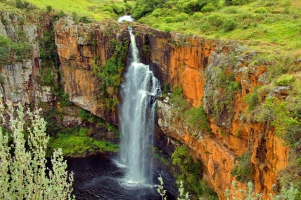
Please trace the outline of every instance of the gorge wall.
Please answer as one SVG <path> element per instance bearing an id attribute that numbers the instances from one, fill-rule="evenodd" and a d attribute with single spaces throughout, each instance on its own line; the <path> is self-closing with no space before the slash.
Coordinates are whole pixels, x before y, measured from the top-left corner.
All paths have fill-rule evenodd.
<path id="1" fill-rule="evenodd" d="M 191 36 L 174 33 L 166 33 L 138 24 L 132 24 L 133 29 L 141 55 L 142 61 L 151 65 L 155 73 L 163 85 L 169 83 L 172 89 L 175 85 L 182 86 L 185 99 L 194 107 L 204 106 L 203 107 L 210 121 L 210 133 L 192 129 L 182 120 L 178 120 L 168 97 L 158 102 L 158 123 L 164 134 L 188 146 L 195 158 L 202 160 L 205 180 L 218 194 L 220 198 L 224 199 L 224 191 L 229 187 L 234 179 L 230 174 L 235 165 L 235 158 L 248 151 L 252 152 L 251 162 L 254 170 L 252 177 L 257 192 L 274 193 L 277 185 L 278 172 L 288 166 L 288 158 L 289 148 L 282 145 L 283 141 L 275 136 L 271 127 L 249 120 L 245 113 L 247 106 L 243 98 L 246 94 L 254 91 L 254 87 L 268 83 L 266 66 L 252 64 L 252 58 L 257 53 L 248 51 L 243 45 L 232 41 L 224 42 L 203 39 L 196 36 Z M 55 75 L 57 81 L 61 83 L 65 93 L 69 93 L 69 100 L 76 105 L 96 115 L 113 124 L 118 124 L 117 111 L 106 108 L 104 100 L 100 95 L 99 82 L 97 78 L 94 66 L 104 67 L 106 62 L 113 54 L 111 43 L 112 39 L 125 42 L 129 38 L 126 24 L 118 24 L 110 21 L 99 24 L 76 24 L 71 18 L 67 17 L 56 22 L 54 26 L 55 42 L 57 49 L 59 61 L 59 76 Z M 21 27 L 33 49 L 31 57 L 20 62 L 14 62 L 1 66 L 1 73 L 6 77 L 0 89 L 1 97 L 16 103 L 20 102 L 24 105 L 33 103 L 44 102 L 50 104 L 56 100 L 55 94 L 50 87 L 41 85 L 38 80 L 41 63 L 39 39 L 43 37 L 43 27 L 39 28 L 35 25 L 41 22 L 33 19 L 31 25 L 20 25 L 17 18 L 12 17 L 7 13 L 1 13 L 1 19 L 5 19 L 5 24 L 0 22 L 0 34 L 13 40 L 17 40 L 16 32 Z M 227 90 L 223 84 L 227 85 L 231 83 L 219 83 L 220 77 L 223 73 L 234 77 L 231 81 L 239 83 L 239 88 L 226 95 Z M 71 115 L 68 119 L 79 122 L 75 115 Z M 113 93 L 113 98 L 118 98 L 118 93 Z M 46 27 L 50 20 L 44 20 Z M 240 186 L 246 188 L 245 183 Z"/>

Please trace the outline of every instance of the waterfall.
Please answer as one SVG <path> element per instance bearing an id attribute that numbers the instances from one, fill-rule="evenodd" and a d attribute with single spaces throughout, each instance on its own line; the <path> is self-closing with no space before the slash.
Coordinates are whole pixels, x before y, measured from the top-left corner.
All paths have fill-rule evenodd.
<path id="1" fill-rule="evenodd" d="M 152 184 L 152 151 L 154 127 L 154 123 L 156 102 L 156 96 L 161 96 L 160 84 L 149 67 L 149 66 L 139 62 L 139 52 L 136 44 L 135 37 L 132 32 L 132 30 L 129 26 L 129 32 L 131 41 L 130 48 L 130 56 L 132 61 L 125 74 L 125 80 L 121 86 L 121 95 L 122 101 L 119 110 L 120 132 L 120 150 L 118 162 L 126 167 L 125 182 L 133 184 Z"/>

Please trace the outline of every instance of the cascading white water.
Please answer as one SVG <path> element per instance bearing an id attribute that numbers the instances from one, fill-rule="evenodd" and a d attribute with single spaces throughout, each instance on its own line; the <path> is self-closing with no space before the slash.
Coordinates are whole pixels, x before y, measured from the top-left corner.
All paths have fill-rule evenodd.
<path id="1" fill-rule="evenodd" d="M 156 100 L 155 96 L 161 96 L 160 83 L 149 68 L 149 66 L 139 62 L 139 52 L 136 46 L 135 36 L 134 36 L 130 27 L 129 30 L 131 40 L 130 51 L 132 61 L 125 75 L 125 80 L 121 87 L 121 94 L 122 102 L 119 108 L 120 136 L 121 141 L 120 144 L 119 163 L 126 166 L 126 170 L 125 180 L 127 183 L 140 184 L 152 184 L 152 157 L 151 152 L 154 128 L 154 124 Z"/>

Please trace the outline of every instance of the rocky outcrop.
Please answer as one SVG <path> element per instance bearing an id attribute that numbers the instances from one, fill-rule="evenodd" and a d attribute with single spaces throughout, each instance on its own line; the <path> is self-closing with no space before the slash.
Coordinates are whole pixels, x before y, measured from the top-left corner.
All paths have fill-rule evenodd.
<path id="1" fill-rule="evenodd" d="M 37 101 L 37 98 L 44 102 L 48 102 L 50 93 L 47 89 L 36 83 L 34 79 L 39 70 L 39 41 L 37 27 L 34 23 L 30 25 L 31 24 L 24 24 L 20 19 L 22 16 L 11 14 L 7 12 L 1 12 L 0 17 L 0 35 L 10 38 L 14 42 L 29 42 L 32 48 L 31 53 L 31 59 L 25 59 L 22 61 L 15 62 L 3 65 L 0 70 L 3 77 L 3 82 L 1 83 L 0 96 L 6 100 L 10 100 L 14 103 L 20 102 L 24 105 L 27 105 Z"/>
<path id="2" fill-rule="evenodd" d="M 56 42 L 59 58 L 61 63 L 60 70 L 62 73 L 62 81 L 64 84 L 64 89 L 70 96 L 70 101 L 79 106 L 112 123 L 117 124 L 117 112 L 108 112 L 104 104 L 104 98 L 99 96 L 98 81 L 95 73 L 93 70 L 93 66 L 97 64 L 104 68 L 106 60 L 107 60 L 111 57 L 112 53 L 111 41 L 114 39 L 121 40 L 127 37 L 127 26 L 122 26 L 118 27 L 118 25 L 115 26 L 110 22 L 99 24 L 76 24 L 71 18 L 67 17 L 66 19 L 58 21 L 56 28 Z"/>

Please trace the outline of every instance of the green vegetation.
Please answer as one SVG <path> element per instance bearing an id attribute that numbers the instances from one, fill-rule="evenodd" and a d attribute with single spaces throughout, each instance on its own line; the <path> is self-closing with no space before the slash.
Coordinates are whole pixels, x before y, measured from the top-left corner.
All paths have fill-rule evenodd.
<path id="1" fill-rule="evenodd" d="M 51 149 L 62 148 L 62 149 L 64 156 L 84 156 L 88 154 L 99 152 L 117 152 L 118 150 L 118 145 L 105 141 L 99 141 L 89 137 L 90 132 L 91 134 L 92 129 L 82 128 L 78 128 L 74 127 L 76 128 L 66 128 L 59 131 L 56 136 L 51 138 L 49 144 L 49 148 Z"/>
<path id="2" fill-rule="evenodd" d="M 200 1 L 194 0 L 171 0 L 155 1 L 137 0 L 131 12 L 134 18 L 140 22 L 147 24 L 164 31 L 175 31 L 187 34 L 194 34 L 208 38 L 228 40 L 228 39 L 240 41 L 247 44 L 258 51 L 272 52 L 277 51 L 280 55 L 287 51 L 293 52 L 297 52 L 301 44 L 299 40 L 301 21 L 300 23 L 301 11 L 300 12 L 301 5 L 299 0 L 276 0 L 272 1 L 252 0 L 204 0 Z M 177 20 L 177 16 L 186 16 L 181 20 Z"/>
<path id="3" fill-rule="evenodd" d="M 236 163 L 235 167 L 232 169 L 231 174 L 233 176 L 239 181 L 242 182 L 247 182 L 251 181 L 251 175 L 253 171 L 253 169 L 251 159 L 252 153 L 251 151 L 247 151 L 247 152 L 240 156 L 236 158 L 235 158 L 234 162 Z"/>
<path id="4" fill-rule="evenodd" d="M 192 196 L 193 199 L 197 199 L 200 197 L 202 197 L 206 199 L 218 199 L 217 195 L 216 194 L 213 190 L 208 187 L 202 178 L 201 164 L 199 160 L 194 160 L 190 154 L 188 148 L 184 146 L 180 146 L 182 147 L 177 148 L 172 155 L 172 163 L 178 167 L 179 171 L 175 174 L 178 181 L 184 181 L 185 185 L 184 184 L 185 191 L 189 192 Z"/>
<path id="5" fill-rule="evenodd" d="M 235 75 L 232 73 L 226 73 L 226 67 L 220 67 L 218 66 L 214 68 L 214 77 L 212 76 L 208 76 L 208 80 L 212 82 L 215 89 L 214 91 L 212 90 L 206 97 L 207 102 L 213 102 L 207 105 L 210 115 L 212 115 L 215 119 L 217 121 L 228 119 L 228 124 L 230 120 L 231 122 L 234 112 L 233 114 L 234 99 L 237 91 L 241 90 L 241 86 L 239 82 L 235 81 Z"/>
<path id="6" fill-rule="evenodd" d="M 117 19 L 117 17 L 123 15 L 131 9 L 133 2 L 131 1 L 125 2 L 122 0 L 104 0 L 100 1 L 96 0 L 66 0 L 62 1 L 58 0 L 46 0 L 42 1 L 38 0 L 26 0 L 29 2 L 37 6 L 42 9 L 44 9 L 49 6 L 55 10 L 62 10 L 68 14 L 72 16 L 72 13 L 78 13 L 79 18 L 83 17 L 82 19 L 83 23 L 87 18 L 90 22 L 89 18 L 97 20 L 108 19 Z"/>
<path id="7" fill-rule="evenodd" d="M 75 199 L 71 196 L 72 188 L 73 176 L 68 174 L 66 161 L 63 161 L 63 157 L 61 149 L 55 150 L 51 159 L 52 168 L 50 170 L 46 165 L 46 151 L 48 140 L 45 133 L 46 129 L 46 122 L 40 117 L 38 112 L 35 113 L 27 112 L 26 121 L 23 107 L 20 104 L 16 110 L 12 105 L 12 103 L 8 103 L 6 109 L 1 100 L 1 117 L 0 140 L 0 158 L 1 162 L 0 185 L 1 188 L 0 193 L 0 199 L 28 199 L 29 196 L 32 199 Z M 3 117 L 4 113 L 4 108 L 10 119 L 8 121 Z M 8 127 L 10 133 L 9 136 L 2 126 Z M 24 134 L 26 130 L 27 126 L 28 138 L 26 142 Z"/>
<path id="8" fill-rule="evenodd" d="M 192 107 L 184 98 L 182 92 L 182 88 L 177 86 L 175 86 L 172 91 L 170 102 L 172 103 L 172 107 L 173 111 L 176 115 L 176 118 L 180 120 L 184 120 L 189 126 L 191 128 L 195 130 L 199 130 L 207 132 L 211 133 L 210 132 L 211 130 L 209 126 L 209 120 L 202 106 L 197 107 Z"/>
<path id="9" fill-rule="evenodd" d="M 5 65 L 9 63 L 17 62 L 21 62 L 24 59 L 29 59 L 31 56 L 31 51 L 32 47 L 29 43 L 24 41 L 16 43 L 11 41 L 11 39 L 9 38 L 3 37 L 5 36 L 0 35 L 0 65 Z"/>
<path id="10" fill-rule="evenodd" d="M 98 59 L 96 59 L 94 64 L 93 69 L 98 79 L 98 85 L 99 99 L 103 100 L 106 108 L 109 110 L 114 111 L 116 106 L 118 103 L 117 95 L 119 87 L 122 81 L 122 74 L 125 67 L 125 62 L 127 51 L 128 45 L 128 41 L 117 41 L 116 39 L 112 39 L 111 42 L 113 53 L 110 59 L 106 61 L 105 67 L 99 66 Z"/>

